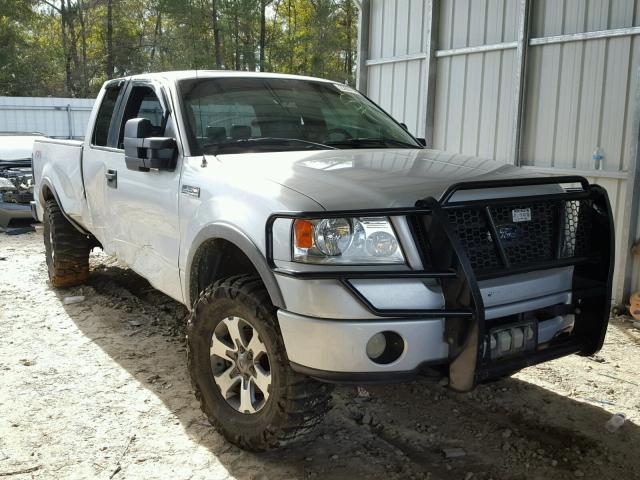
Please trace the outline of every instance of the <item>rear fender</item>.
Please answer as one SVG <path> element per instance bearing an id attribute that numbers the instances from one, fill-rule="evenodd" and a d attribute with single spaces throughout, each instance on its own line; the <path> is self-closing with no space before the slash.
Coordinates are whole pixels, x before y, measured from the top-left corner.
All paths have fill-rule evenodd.
<path id="1" fill-rule="evenodd" d="M 69 222 L 72 225 L 82 234 L 90 236 L 91 234 L 66 213 L 64 206 L 56 190 L 48 179 L 43 179 L 40 183 L 39 193 L 37 199 L 36 208 L 39 221 L 43 219 L 43 212 L 45 203 L 51 196 L 55 200 L 64 216 Z"/>

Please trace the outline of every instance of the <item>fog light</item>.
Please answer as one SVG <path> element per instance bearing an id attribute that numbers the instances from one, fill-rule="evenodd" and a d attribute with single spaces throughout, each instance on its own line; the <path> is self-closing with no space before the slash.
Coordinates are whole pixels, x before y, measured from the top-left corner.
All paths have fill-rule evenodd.
<path id="1" fill-rule="evenodd" d="M 536 333 L 537 325 L 534 321 L 524 323 L 498 326 L 498 329 L 491 331 L 485 338 L 486 347 L 484 353 L 486 357 L 488 352 L 491 359 L 496 359 L 502 357 L 518 354 L 524 351 L 528 351 L 535 350 L 537 342 L 537 337 Z"/>
<path id="2" fill-rule="evenodd" d="M 503 330 L 498 333 L 498 339 L 499 349 L 501 353 L 507 352 L 511 349 L 512 341 L 511 334 L 509 330 Z"/>
<path id="3" fill-rule="evenodd" d="M 516 350 L 523 348 L 524 344 L 524 333 L 523 328 L 519 327 L 518 328 L 514 328 L 512 331 L 512 339 L 513 343 L 512 348 Z"/>
<path id="4" fill-rule="evenodd" d="M 534 337 L 534 331 L 532 327 L 531 326 L 527 326 L 526 329 L 526 339 L 528 340 L 532 340 Z"/>
<path id="5" fill-rule="evenodd" d="M 382 356 L 386 348 L 387 344 L 385 336 L 383 333 L 377 333 L 369 340 L 366 346 L 366 351 L 367 355 L 370 359 L 374 360 Z"/>
<path id="6" fill-rule="evenodd" d="M 405 341 L 398 333 L 391 331 L 384 331 L 375 334 L 371 337 L 366 346 L 366 352 L 368 357 L 375 363 L 383 365 L 392 363 L 399 359 L 405 348 Z"/>

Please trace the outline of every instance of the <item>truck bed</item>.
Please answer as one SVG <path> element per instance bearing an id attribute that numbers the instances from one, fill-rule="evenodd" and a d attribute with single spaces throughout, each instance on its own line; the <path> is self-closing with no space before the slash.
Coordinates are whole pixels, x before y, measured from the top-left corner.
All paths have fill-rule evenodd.
<path id="1" fill-rule="evenodd" d="M 74 140 L 65 140 L 48 139 L 34 141 L 33 163 L 34 179 L 34 198 L 36 202 L 38 218 L 42 220 L 43 201 L 45 190 L 55 188 L 55 195 L 63 210 L 67 216 L 81 226 L 85 226 L 86 200 L 82 170 L 83 142 Z"/>

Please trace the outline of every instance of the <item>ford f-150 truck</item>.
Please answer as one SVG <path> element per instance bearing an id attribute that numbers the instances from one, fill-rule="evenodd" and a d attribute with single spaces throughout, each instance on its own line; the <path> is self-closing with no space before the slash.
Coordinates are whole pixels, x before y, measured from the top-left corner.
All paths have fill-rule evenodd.
<path id="1" fill-rule="evenodd" d="M 305 77 L 251 73 L 200 71 L 142 75 L 108 81 L 99 94 L 84 141 L 37 140 L 34 147 L 35 216 L 44 222 L 44 241 L 50 281 L 55 288 L 76 285 L 88 279 L 90 250 L 97 246 L 121 260 L 157 288 L 188 307 L 188 366 L 197 397 L 210 422 L 233 443 L 254 451 L 276 447 L 316 425 L 327 410 L 332 382 L 389 382 L 411 378 L 423 371 L 440 373 L 454 391 L 468 391 L 481 382 L 511 374 L 524 367 L 574 353 L 589 355 L 601 348 L 608 322 L 614 250 L 612 214 L 605 190 L 579 177 L 546 177 L 493 161 L 427 149 L 406 128 L 356 90 L 335 82 Z"/>

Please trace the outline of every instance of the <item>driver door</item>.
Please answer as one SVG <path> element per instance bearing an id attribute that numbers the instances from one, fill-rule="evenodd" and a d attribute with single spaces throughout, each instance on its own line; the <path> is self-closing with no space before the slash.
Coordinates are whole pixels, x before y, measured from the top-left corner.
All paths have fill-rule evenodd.
<path id="1" fill-rule="evenodd" d="M 178 264 L 179 250 L 178 191 L 182 161 L 179 157 L 175 171 L 161 171 L 152 169 L 147 171 L 131 170 L 126 167 L 124 155 L 124 126 L 130 118 L 147 118 L 152 124 L 153 136 L 164 137 L 176 137 L 174 120 L 163 87 L 154 83 L 132 81 L 128 87 L 119 121 L 117 148 L 120 154 L 107 159 L 106 171 L 108 175 L 105 202 L 108 213 L 108 225 L 110 229 L 116 256 L 138 273 L 146 278 L 153 286 L 182 302 Z"/>

